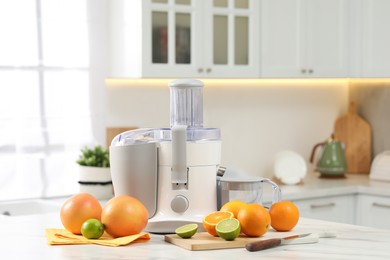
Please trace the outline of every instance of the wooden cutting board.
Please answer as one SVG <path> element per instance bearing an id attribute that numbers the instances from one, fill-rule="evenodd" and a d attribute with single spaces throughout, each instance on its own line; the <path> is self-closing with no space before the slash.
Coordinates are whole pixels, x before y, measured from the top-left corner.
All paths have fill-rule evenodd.
<path id="1" fill-rule="evenodd" d="M 356 107 L 354 102 L 351 102 L 350 104 L 348 113 L 338 118 L 335 123 L 334 130 L 334 137 L 345 144 L 345 152 L 347 163 L 347 173 L 360 173 L 367 174 L 370 172 L 371 162 L 371 156 L 372 134 L 371 127 L 368 122 L 359 116 L 356 112 Z"/>
<path id="2" fill-rule="evenodd" d="M 282 232 L 278 232 L 271 230 L 263 236 L 255 238 L 251 237 L 241 236 L 232 241 L 227 241 L 219 237 L 215 237 L 211 235 L 206 232 L 201 232 L 197 233 L 192 237 L 188 239 L 184 239 L 175 234 L 165 235 L 164 239 L 165 241 L 189 250 L 195 251 L 204 250 L 226 249 L 237 248 L 245 248 L 245 245 L 250 242 L 269 239 L 272 238 L 282 238 L 286 237 L 310 232 L 296 231 Z"/>

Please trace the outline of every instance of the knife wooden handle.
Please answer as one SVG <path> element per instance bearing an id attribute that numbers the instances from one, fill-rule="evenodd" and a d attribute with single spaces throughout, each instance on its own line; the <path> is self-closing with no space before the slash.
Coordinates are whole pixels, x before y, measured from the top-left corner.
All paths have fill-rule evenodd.
<path id="1" fill-rule="evenodd" d="M 281 244 L 281 239 L 279 238 L 274 238 L 272 239 L 271 239 L 259 241 L 247 243 L 245 247 L 247 250 L 252 252 L 254 251 L 258 251 L 278 246 Z"/>

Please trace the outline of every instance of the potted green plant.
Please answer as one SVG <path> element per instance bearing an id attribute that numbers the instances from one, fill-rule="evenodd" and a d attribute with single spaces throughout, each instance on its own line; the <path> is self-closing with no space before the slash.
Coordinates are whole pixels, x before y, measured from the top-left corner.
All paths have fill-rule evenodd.
<path id="1" fill-rule="evenodd" d="M 82 166 L 99 167 L 105 168 L 110 167 L 109 154 L 109 150 L 102 147 L 103 146 L 97 145 L 92 149 L 88 147 L 86 147 L 81 150 L 81 154 L 78 158 L 77 163 Z"/>
<path id="2" fill-rule="evenodd" d="M 79 178 L 80 192 L 86 192 L 91 194 L 95 196 L 96 198 L 104 200 L 113 197 L 113 189 L 111 176 L 110 169 L 109 150 L 97 144 L 94 148 L 85 147 L 82 149 L 78 159 L 76 162 L 79 164 Z"/>

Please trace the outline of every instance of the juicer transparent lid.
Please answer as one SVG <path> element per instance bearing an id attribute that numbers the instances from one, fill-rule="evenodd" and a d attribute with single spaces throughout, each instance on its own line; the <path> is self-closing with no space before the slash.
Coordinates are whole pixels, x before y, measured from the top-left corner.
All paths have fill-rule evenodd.
<path id="1" fill-rule="evenodd" d="M 172 132 L 170 128 L 164 128 L 156 129 L 149 128 L 145 129 L 139 129 L 127 131 L 116 136 L 112 141 L 111 146 L 121 146 L 139 144 L 159 142 L 172 141 Z M 187 128 L 187 141 L 209 141 L 220 140 L 220 130 L 216 128 Z"/>
<path id="2" fill-rule="evenodd" d="M 172 141 L 172 128 L 179 126 L 186 126 L 187 130 L 187 141 L 201 141 L 220 140 L 220 130 L 216 128 L 204 128 L 203 125 L 203 82 L 191 79 L 180 79 L 169 82 L 170 92 L 170 124 L 171 128 L 160 128 L 154 129 L 150 128 L 146 129 L 131 130 L 123 133 L 116 136 L 112 142 L 111 146 L 118 146 L 155 142 Z"/>

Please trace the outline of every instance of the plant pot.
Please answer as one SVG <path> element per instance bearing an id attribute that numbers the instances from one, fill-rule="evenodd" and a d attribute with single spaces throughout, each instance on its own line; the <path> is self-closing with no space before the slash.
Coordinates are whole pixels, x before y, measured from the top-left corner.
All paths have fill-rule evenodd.
<path id="1" fill-rule="evenodd" d="M 79 178 L 80 192 L 88 193 L 96 197 L 97 199 L 104 200 L 112 198 L 114 193 L 113 191 L 112 178 L 111 180 L 110 168 L 95 167 L 85 166 L 79 166 Z"/>

